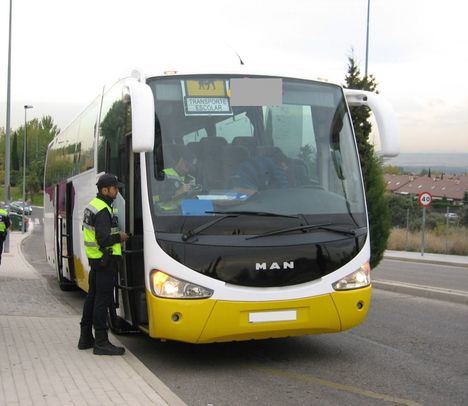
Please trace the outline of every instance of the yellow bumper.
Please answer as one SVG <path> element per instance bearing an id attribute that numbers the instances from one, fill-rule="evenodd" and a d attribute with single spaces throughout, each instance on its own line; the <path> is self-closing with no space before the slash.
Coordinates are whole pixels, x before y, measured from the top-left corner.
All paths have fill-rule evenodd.
<path id="1" fill-rule="evenodd" d="M 320 296 L 292 300 L 265 302 L 244 302 L 222 301 L 210 299 L 192 300 L 177 300 L 156 298 L 151 292 L 147 291 L 147 297 L 149 320 L 149 333 L 151 337 L 196 343 L 203 343 L 273 338 L 302 335 L 338 332 L 357 326 L 365 319 L 371 300 L 371 286 L 365 288 L 349 291 L 336 292 Z M 278 312 L 284 311 L 295 314 L 295 320 L 283 321 L 272 321 L 252 322 L 251 317 L 252 313 L 270 312 L 274 316 Z"/>

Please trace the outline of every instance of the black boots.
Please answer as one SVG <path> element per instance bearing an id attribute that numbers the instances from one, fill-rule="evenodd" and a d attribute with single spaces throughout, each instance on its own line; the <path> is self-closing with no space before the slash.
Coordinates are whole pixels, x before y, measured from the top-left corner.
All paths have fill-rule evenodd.
<path id="1" fill-rule="evenodd" d="M 93 353 L 97 355 L 123 355 L 125 351 L 124 347 L 119 347 L 115 346 L 109 342 L 108 337 L 107 330 L 95 330 L 96 339 L 95 340 L 92 334 L 92 326 L 81 326 L 81 332 L 79 341 L 78 345 L 78 349 L 82 350 L 86 349 L 93 348 Z"/>
<path id="2" fill-rule="evenodd" d="M 95 333 L 96 337 L 94 345 L 93 353 L 97 355 L 122 355 L 125 353 L 125 349 L 123 347 L 119 347 L 115 346 L 109 342 L 108 337 L 107 330 L 96 330 Z"/>
<path id="3" fill-rule="evenodd" d="M 82 350 L 91 348 L 95 345 L 94 344 L 95 341 L 92 333 L 92 326 L 81 326 L 81 332 L 78 345 L 78 349 Z"/>

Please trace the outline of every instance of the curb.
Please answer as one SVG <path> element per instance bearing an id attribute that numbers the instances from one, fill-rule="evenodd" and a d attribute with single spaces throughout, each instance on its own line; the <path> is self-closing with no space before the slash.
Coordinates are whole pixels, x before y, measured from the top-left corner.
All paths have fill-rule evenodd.
<path id="1" fill-rule="evenodd" d="M 383 280 L 373 280 L 372 285 L 374 288 L 399 293 L 408 294 L 414 296 L 423 297 L 433 299 L 441 300 L 454 303 L 468 305 L 468 292 L 464 291 L 455 290 L 439 288 L 427 286 L 406 283 Z"/>
<path id="2" fill-rule="evenodd" d="M 116 336 L 109 331 L 109 335 L 113 335 L 112 336 L 118 346 L 123 346 L 126 350 L 125 354 L 123 358 L 130 366 L 157 394 L 171 406 L 187 406 L 185 402 L 184 402 L 150 370 L 131 352 L 120 341 Z"/>

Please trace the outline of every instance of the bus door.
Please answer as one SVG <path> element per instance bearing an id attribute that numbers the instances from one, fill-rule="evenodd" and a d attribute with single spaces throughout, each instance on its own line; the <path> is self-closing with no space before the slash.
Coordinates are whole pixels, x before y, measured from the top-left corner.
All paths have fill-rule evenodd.
<path id="1" fill-rule="evenodd" d="M 75 286 L 73 282 L 75 278 L 73 255 L 73 234 L 72 227 L 73 223 L 72 219 L 73 209 L 73 186 L 72 182 L 57 184 L 55 194 L 55 207 L 56 253 L 56 270 L 61 290 L 70 290 Z"/>
<path id="2" fill-rule="evenodd" d="M 98 141 L 98 172 L 106 172 L 114 174 L 124 185 L 120 190 L 121 195 L 114 201 L 114 206 L 118 211 L 119 224 L 122 231 L 132 235 L 123 248 L 123 263 L 120 267 L 114 304 L 111 308 L 110 320 L 112 328 L 115 332 L 133 330 L 138 326 L 147 323 L 145 290 L 144 285 L 143 244 L 143 227 L 142 216 L 139 155 L 132 152 L 132 145 L 131 96 L 127 87 L 119 82 L 110 88 L 103 97 L 100 120 L 100 131 Z"/>
<path id="3" fill-rule="evenodd" d="M 143 226 L 141 206 L 141 194 L 139 164 L 139 155 L 132 152 L 131 145 L 131 133 L 121 139 L 118 150 L 118 160 L 119 164 L 115 171 L 119 181 L 123 183 L 120 193 L 114 204 L 114 208 L 117 209 L 120 229 L 131 235 L 123 250 L 123 261 L 121 265 L 115 298 L 116 315 L 123 319 L 129 324 L 135 327 L 142 324 L 147 324 L 146 299 L 144 285 L 143 244 Z"/>

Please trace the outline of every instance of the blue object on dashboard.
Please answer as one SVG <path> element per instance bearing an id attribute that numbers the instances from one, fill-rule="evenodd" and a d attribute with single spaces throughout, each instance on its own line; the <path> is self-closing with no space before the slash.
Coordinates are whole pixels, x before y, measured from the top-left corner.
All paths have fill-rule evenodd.
<path id="1" fill-rule="evenodd" d="M 186 199 L 181 201 L 182 214 L 186 216 L 191 216 L 212 215 L 205 212 L 209 211 L 214 211 L 213 202 L 210 200 Z"/>

